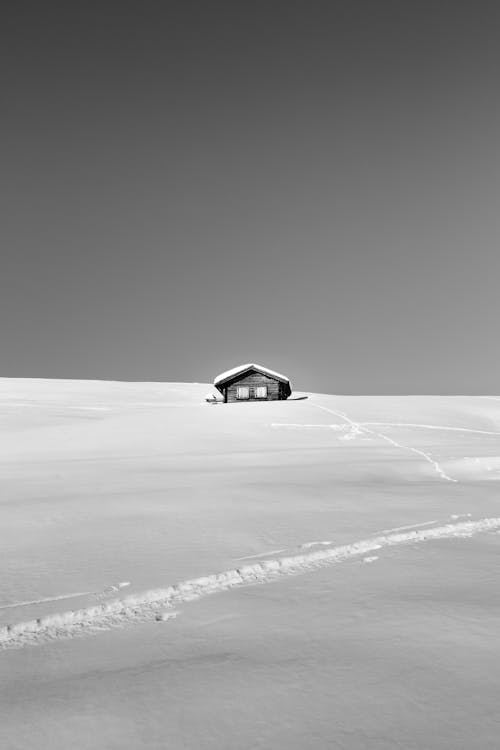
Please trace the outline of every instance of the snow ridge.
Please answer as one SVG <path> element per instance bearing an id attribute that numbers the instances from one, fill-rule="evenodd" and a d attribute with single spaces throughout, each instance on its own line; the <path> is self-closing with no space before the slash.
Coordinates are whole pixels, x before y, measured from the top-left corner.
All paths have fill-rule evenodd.
<path id="1" fill-rule="evenodd" d="M 0 628 L 0 649 L 19 648 L 28 645 L 36 645 L 147 621 L 166 618 L 165 611 L 182 602 L 187 602 L 207 595 L 257 583 L 269 583 L 283 576 L 303 574 L 318 568 L 338 563 L 360 555 L 364 557 L 381 548 L 454 537 L 469 537 L 476 533 L 500 530 L 500 516 L 473 521 L 466 521 L 430 528 L 377 536 L 349 544 L 331 548 L 324 548 L 310 552 L 268 560 L 226 571 L 189 580 L 161 589 L 152 590 L 83 609 L 50 615 L 34 620 Z"/>

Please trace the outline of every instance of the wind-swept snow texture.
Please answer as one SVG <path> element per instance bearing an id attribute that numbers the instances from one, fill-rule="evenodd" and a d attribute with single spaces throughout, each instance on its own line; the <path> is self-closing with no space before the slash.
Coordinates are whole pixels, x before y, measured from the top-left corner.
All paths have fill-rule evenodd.
<path id="1" fill-rule="evenodd" d="M 499 603 L 496 595 L 499 552 L 500 402 L 494 397 L 358 397 L 311 394 L 306 400 L 215 406 L 205 403 L 207 384 L 16 380 L 0 379 L 0 714 L 0 747 L 17 750 L 35 747 L 137 750 L 168 747 L 192 750 L 293 750 L 333 748 L 359 750 L 479 748 L 498 750 L 498 695 L 500 691 Z"/>

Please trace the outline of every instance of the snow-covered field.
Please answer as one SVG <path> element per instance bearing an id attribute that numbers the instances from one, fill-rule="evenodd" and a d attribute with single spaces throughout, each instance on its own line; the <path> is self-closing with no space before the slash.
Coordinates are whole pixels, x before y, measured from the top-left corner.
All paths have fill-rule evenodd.
<path id="1" fill-rule="evenodd" d="M 498 592 L 500 541 L 500 399 L 493 397 L 355 397 L 308 394 L 308 398 L 274 403 L 206 404 L 207 384 L 122 383 L 0 379 L 0 747 L 11 750 L 31 748 L 229 750 L 314 749 L 497 750 L 500 745 L 500 603 Z"/>

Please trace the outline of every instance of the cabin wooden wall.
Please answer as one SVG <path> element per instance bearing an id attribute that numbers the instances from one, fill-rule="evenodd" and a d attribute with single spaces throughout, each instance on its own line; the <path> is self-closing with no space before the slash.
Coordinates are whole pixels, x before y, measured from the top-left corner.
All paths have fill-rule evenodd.
<path id="1" fill-rule="evenodd" d="M 228 384 L 225 390 L 225 399 L 227 403 L 240 402 L 236 397 L 237 387 L 242 386 L 248 386 L 250 389 L 250 396 L 249 401 L 280 400 L 284 398 L 282 383 L 263 374 L 254 372 L 247 375 Z M 267 399 L 258 399 L 254 397 L 254 389 L 258 386 L 267 386 Z"/>

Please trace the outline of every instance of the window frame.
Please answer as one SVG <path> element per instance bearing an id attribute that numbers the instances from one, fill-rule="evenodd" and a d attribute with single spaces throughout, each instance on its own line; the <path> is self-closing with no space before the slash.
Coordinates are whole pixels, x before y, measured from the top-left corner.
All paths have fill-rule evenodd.
<path id="1" fill-rule="evenodd" d="M 268 395 L 268 386 L 266 385 L 262 385 L 260 386 L 256 386 L 255 388 L 254 395 L 255 393 L 255 398 L 261 400 L 267 399 Z M 264 391 L 263 395 L 259 395 L 259 391 Z"/>
<path id="2" fill-rule="evenodd" d="M 236 399 L 239 400 L 249 400 L 250 398 L 250 387 L 248 386 L 237 386 L 236 389 Z M 246 391 L 246 395 L 241 395 L 241 391 Z"/>

